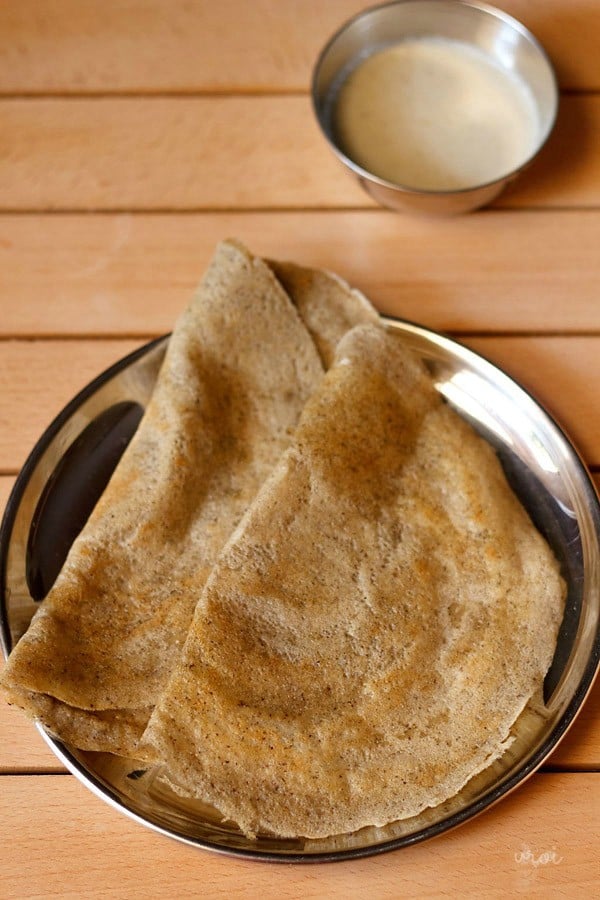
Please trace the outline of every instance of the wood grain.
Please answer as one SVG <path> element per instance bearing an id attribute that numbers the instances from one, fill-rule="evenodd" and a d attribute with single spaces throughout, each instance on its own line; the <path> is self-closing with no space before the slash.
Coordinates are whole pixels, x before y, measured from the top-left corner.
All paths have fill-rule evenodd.
<path id="1" fill-rule="evenodd" d="M 16 472 L 39 436 L 67 401 L 93 377 L 113 362 L 139 346 L 140 341 L 71 341 L 50 340 L 46 341 L 0 341 L 0 472 Z M 596 383 L 600 345 L 600 336 L 578 337 L 510 337 L 468 338 L 467 344 L 496 362 L 533 392 L 558 418 L 580 448 L 589 464 L 600 465 L 600 421 Z"/>
<path id="2" fill-rule="evenodd" d="M 596 836 L 600 827 L 600 774 L 539 774 L 488 812 L 436 840 L 373 858 L 336 864 L 318 864 L 308 867 L 263 864 L 226 858 L 172 842 L 128 820 L 87 791 L 69 776 L 3 776 L 0 797 L 1 816 L 10 839 L 10 853 L 5 855 L 3 897 L 23 899 L 41 896 L 155 898 L 167 896 L 247 898 L 338 898 L 449 897 L 500 898 L 521 895 L 534 898 L 594 896 L 597 880 Z M 546 853 L 552 861 L 538 861 Z M 60 852 L 48 852 L 48 847 L 60 848 Z"/>
<path id="3" fill-rule="evenodd" d="M 0 100 L 0 129 L 4 139 L 0 159 L 0 210 L 142 210 L 331 208 L 374 207 L 373 203 L 337 161 L 319 132 L 307 97 L 236 96 L 195 98 L 9 99 Z M 555 132 L 537 161 L 497 203 L 503 207 L 598 207 L 600 200 L 600 95 L 565 96 Z"/>
<path id="4" fill-rule="evenodd" d="M 157 334 L 169 331 L 204 270 L 217 242 L 228 235 L 242 238 L 255 252 L 335 270 L 364 291 L 380 310 L 446 331 L 600 331 L 600 211 L 492 211 L 445 221 L 399 216 L 379 210 L 333 212 L 73 215 L 0 215 L 0 268 L 3 285 L 0 336 Z"/>
<path id="5" fill-rule="evenodd" d="M 0 33 L 4 36 L 0 56 L 0 88 L 2 92 L 59 92 L 272 91 L 307 90 L 313 64 L 325 40 L 346 19 L 367 5 L 363 0 L 306 0 L 283 3 L 279 0 L 255 0 L 251 5 L 224 0 L 215 5 L 211 0 L 130 0 L 126 3 L 107 4 L 99 0 L 54 0 L 42 4 L 34 0 L 22 0 L 18 3 L 0 4 Z M 524 22 L 544 44 L 557 67 L 560 83 L 567 88 L 600 89 L 600 66 L 597 49 L 600 42 L 600 8 L 595 0 L 503 0 L 501 7 Z"/>

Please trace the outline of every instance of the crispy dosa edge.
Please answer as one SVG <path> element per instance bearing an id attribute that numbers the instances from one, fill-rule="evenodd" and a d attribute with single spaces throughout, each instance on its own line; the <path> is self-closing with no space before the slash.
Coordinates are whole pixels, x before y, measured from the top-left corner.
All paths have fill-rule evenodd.
<path id="1" fill-rule="evenodd" d="M 123 757 L 131 757 L 132 748 L 136 748 L 135 758 L 150 763 L 154 758 L 154 752 L 142 752 L 139 748 L 139 741 L 146 727 L 153 708 L 131 709 L 120 709 L 97 711 L 82 710 L 59 701 L 52 697 L 40 693 L 11 689 L 5 691 L 9 703 L 22 707 L 26 711 L 35 719 L 41 722 L 54 737 L 81 750 L 110 752 Z"/>

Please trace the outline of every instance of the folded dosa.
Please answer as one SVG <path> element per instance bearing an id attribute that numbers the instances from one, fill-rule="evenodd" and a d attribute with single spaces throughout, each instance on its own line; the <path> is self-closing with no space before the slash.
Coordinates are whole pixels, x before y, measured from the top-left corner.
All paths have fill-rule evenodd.
<path id="1" fill-rule="evenodd" d="M 345 333 L 358 324 L 379 323 L 379 315 L 369 301 L 356 289 L 351 287 L 335 273 L 304 267 L 288 261 L 284 262 L 269 260 L 269 265 L 295 304 L 306 326 L 314 340 L 325 367 L 329 368 L 333 360 L 338 343 Z"/>
<path id="2" fill-rule="evenodd" d="M 305 401 L 323 374 L 315 341 L 324 359 L 330 360 L 332 347 L 350 326 L 377 316 L 368 303 L 337 277 L 281 263 L 281 272 L 289 272 L 289 297 L 268 266 L 235 241 L 220 244 L 193 301 L 176 325 L 147 412 L 99 503 L 73 547 L 58 580 L 13 653 L 1 679 L 8 696 L 65 741 L 83 749 L 111 751 L 125 756 L 139 756 L 138 740 L 182 646 L 196 602 L 217 555 L 288 442 Z M 301 318 L 313 311 L 310 336 Z M 327 307 L 322 326 L 316 311 L 320 304 Z"/>
<path id="3" fill-rule="evenodd" d="M 175 790 L 211 803 L 248 834 L 265 831 L 282 836 L 323 837 L 408 817 L 455 794 L 472 776 L 496 759 L 510 743 L 510 728 L 541 683 L 553 656 L 565 590 L 553 555 L 510 489 L 493 450 L 441 400 L 423 366 L 380 327 L 365 325 L 352 330 L 339 344 L 336 361 L 305 408 L 293 441 L 221 554 L 197 606 L 183 653 L 142 739 L 154 747 Z"/>

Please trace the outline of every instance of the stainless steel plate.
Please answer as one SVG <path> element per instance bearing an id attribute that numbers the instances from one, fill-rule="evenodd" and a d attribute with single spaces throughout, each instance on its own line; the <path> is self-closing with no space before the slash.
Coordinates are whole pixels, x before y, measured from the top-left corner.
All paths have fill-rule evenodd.
<path id="1" fill-rule="evenodd" d="M 105 754 L 83 752 L 62 744 L 38 726 L 47 742 L 64 765 L 97 795 L 145 826 L 193 845 L 239 856 L 284 861 L 320 861 L 358 857 L 405 846 L 439 834 L 476 815 L 521 783 L 544 761 L 568 729 L 591 686 L 600 658 L 600 507 L 591 480 L 575 449 L 549 415 L 523 390 L 494 366 L 454 341 L 410 323 L 386 319 L 389 328 L 424 360 L 441 395 L 495 447 L 509 480 L 559 560 L 569 589 L 565 615 L 554 660 L 545 682 L 544 694 L 530 703 L 514 727 L 516 740 L 502 758 L 466 785 L 455 797 L 410 819 L 327 839 L 277 839 L 264 834 L 251 841 L 210 807 L 175 796 L 161 781 L 158 771 L 139 771 L 139 763 Z M 0 588 L 2 643 L 6 655 L 24 631 L 39 602 L 51 586 L 71 544 L 104 487 L 147 403 L 168 341 L 163 337 L 119 362 L 96 379 L 69 404 L 41 437 L 21 472 L 7 506 L 0 534 Z"/>

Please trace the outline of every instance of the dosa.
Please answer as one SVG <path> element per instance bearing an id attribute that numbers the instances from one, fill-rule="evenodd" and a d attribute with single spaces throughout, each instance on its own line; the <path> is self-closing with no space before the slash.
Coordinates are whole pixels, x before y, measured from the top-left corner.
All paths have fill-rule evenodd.
<path id="1" fill-rule="evenodd" d="M 301 317 L 269 267 L 235 242 L 224 242 L 219 248 L 193 300 L 176 325 L 153 395 L 139 428 L 84 529 L 76 541 L 54 586 L 11 656 L 1 680 L 7 695 L 62 739 L 81 748 L 139 757 L 138 739 L 180 653 L 196 602 L 218 554 L 290 439 L 304 403 L 322 376 L 323 368 L 314 342 Z M 314 309 L 328 284 L 333 305 L 320 343 L 325 355 L 350 325 L 377 314 L 341 280 L 320 274 L 312 288 L 310 271 L 282 263 L 282 272 L 290 270 L 298 286 L 300 307 Z M 318 321 L 312 331 L 318 340 L 321 332 Z"/>
<path id="2" fill-rule="evenodd" d="M 408 817 L 451 796 L 509 747 L 511 726 L 540 685 L 553 656 L 564 599 L 564 586 L 553 554 L 510 489 L 492 448 L 441 400 L 423 366 L 379 326 L 357 326 L 339 343 L 336 361 L 304 409 L 294 440 L 257 496 L 216 563 L 197 606 L 182 655 L 142 739 L 154 748 L 175 791 L 207 801 L 246 832 L 321 838 Z"/>

